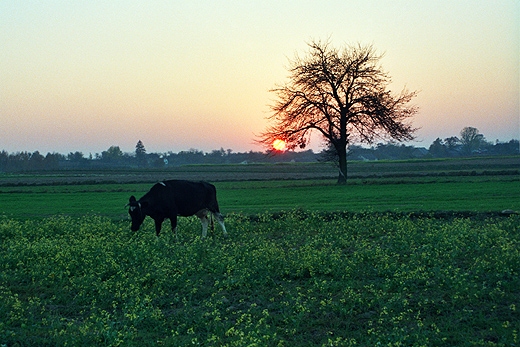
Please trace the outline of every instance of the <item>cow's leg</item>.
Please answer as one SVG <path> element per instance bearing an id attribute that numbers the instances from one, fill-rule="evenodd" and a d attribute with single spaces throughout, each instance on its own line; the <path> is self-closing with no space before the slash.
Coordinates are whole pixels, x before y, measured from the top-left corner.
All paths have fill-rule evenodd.
<path id="1" fill-rule="evenodd" d="M 209 219 L 208 217 L 209 211 L 206 209 L 205 209 L 198 211 L 195 215 L 200 219 L 202 226 L 202 236 L 204 239 L 207 235 L 207 232 L 209 223 Z"/>
<path id="2" fill-rule="evenodd" d="M 175 215 L 176 216 L 171 216 L 170 218 L 171 228 L 173 233 L 177 236 L 176 230 L 177 222 L 177 216 Z"/>
<path id="3" fill-rule="evenodd" d="M 208 216 L 207 215 L 201 218 L 202 230 L 202 236 L 204 239 L 207 235 L 207 233 L 209 222 Z"/>
<path id="4" fill-rule="evenodd" d="M 156 236 L 159 236 L 161 230 L 162 224 L 162 223 L 164 219 L 160 218 L 154 220 L 155 222 Z"/>
<path id="5" fill-rule="evenodd" d="M 215 218 L 221 227 L 222 227 L 224 236 L 227 236 L 227 231 L 224 224 L 224 218 L 222 214 L 218 212 L 213 213 L 213 214 Z"/>
<path id="6" fill-rule="evenodd" d="M 213 213 L 208 213 L 208 217 L 210 225 L 209 225 L 212 233 L 213 231 L 214 233 L 214 222 Z"/>

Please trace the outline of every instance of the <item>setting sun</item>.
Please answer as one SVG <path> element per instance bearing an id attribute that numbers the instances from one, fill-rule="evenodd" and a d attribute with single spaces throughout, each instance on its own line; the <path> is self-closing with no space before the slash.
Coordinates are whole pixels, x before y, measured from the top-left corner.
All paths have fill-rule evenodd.
<path id="1" fill-rule="evenodd" d="M 286 148 L 286 142 L 284 140 L 280 139 L 275 139 L 277 140 L 274 140 L 272 145 L 275 150 L 280 151 L 284 151 Z"/>

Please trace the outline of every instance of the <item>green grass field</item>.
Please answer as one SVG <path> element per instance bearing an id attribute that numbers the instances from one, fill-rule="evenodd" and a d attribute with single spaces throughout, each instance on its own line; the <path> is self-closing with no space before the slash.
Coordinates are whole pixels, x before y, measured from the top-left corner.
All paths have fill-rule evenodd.
<path id="1" fill-rule="evenodd" d="M 259 167 L 246 167 L 242 177 L 237 167 L 186 168 L 178 171 L 213 177 L 230 236 L 224 239 L 218 225 L 207 239 L 200 239 L 201 227 L 196 217 L 180 218 L 177 237 L 172 234 L 166 222 L 160 238 L 155 237 L 153 222 L 148 218 L 139 232 L 132 234 L 124 207 L 130 195 L 142 196 L 155 181 L 173 176 L 164 171 L 133 173 L 123 176 L 116 172 L 97 173 L 91 177 L 83 173 L 0 176 L 0 193 L 3 213 L 0 217 L 0 346 L 418 346 L 520 346 L 520 215 L 495 213 L 506 209 L 520 211 L 519 176 L 505 163 L 486 169 L 480 160 L 455 167 L 453 162 L 426 161 L 427 169 L 417 169 L 420 163 L 394 163 L 372 163 L 371 175 L 360 174 L 366 163 L 359 163 L 358 174 L 345 186 L 335 186 L 333 178 L 323 178 L 318 166 L 298 166 L 309 175 L 296 180 L 272 179 L 273 171 L 262 176 Z M 294 175 L 295 165 L 275 166 L 277 176 Z M 265 177 L 261 179 L 226 180 L 231 171 L 242 178 Z"/>
<path id="2" fill-rule="evenodd" d="M 260 181 L 217 182 L 218 198 L 223 214 L 234 213 L 253 214 L 269 211 L 291 210 L 297 208 L 320 211 L 350 211 L 354 212 L 375 211 L 392 211 L 401 212 L 424 211 L 474 211 L 478 212 L 499 211 L 507 209 L 520 210 L 520 200 L 519 196 L 520 182 L 517 177 L 507 176 L 500 180 L 485 177 L 447 180 L 442 178 L 423 180 L 407 180 L 364 183 L 358 180 L 346 186 L 337 186 L 331 180 Z M 79 216 L 89 213 L 97 214 L 116 219 L 126 218 L 127 213 L 124 207 L 130 195 L 141 196 L 151 188 L 152 183 L 137 184 L 54 185 L 48 186 L 0 187 L 3 204 L 3 213 L 7 216 L 18 218 L 37 218 L 59 214 Z"/>

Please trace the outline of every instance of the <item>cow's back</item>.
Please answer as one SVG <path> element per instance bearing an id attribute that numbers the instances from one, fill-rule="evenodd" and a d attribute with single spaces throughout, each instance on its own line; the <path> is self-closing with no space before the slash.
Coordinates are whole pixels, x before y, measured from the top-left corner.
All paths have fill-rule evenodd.
<path id="1" fill-rule="evenodd" d="M 190 216 L 203 209 L 208 209 L 214 212 L 219 212 L 218 204 L 216 198 L 216 188 L 211 184 L 203 181 L 199 182 L 180 180 L 169 180 L 163 182 L 167 191 L 169 196 L 168 199 L 172 199 L 179 216 Z"/>

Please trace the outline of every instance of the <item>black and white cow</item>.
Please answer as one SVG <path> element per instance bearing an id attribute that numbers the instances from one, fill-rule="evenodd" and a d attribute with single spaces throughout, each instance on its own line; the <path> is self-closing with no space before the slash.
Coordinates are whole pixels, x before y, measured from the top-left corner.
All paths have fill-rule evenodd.
<path id="1" fill-rule="evenodd" d="M 161 229 L 162 223 L 166 218 L 170 219 L 172 230 L 175 234 L 178 216 L 190 216 L 195 215 L 201 220 L 202 226 L 202 236 L 206 237 L 211 215 L 213 215 L 222 228 L 225 236 L 227 235 L 222 214 L 220 213 L 216 195 L 216 189 L 214 185 L 206 182 L 197 182 L 182 180 L 168 180 L 157 183 L 150 189 L 151 190 L 138 200 L 132 195 L 129 200 L 129 213 L 132 220 L 131 231 L 138 231 L 146 216 L 150 216 L 155 222 L 156 235 L 159 236 Z"/>

